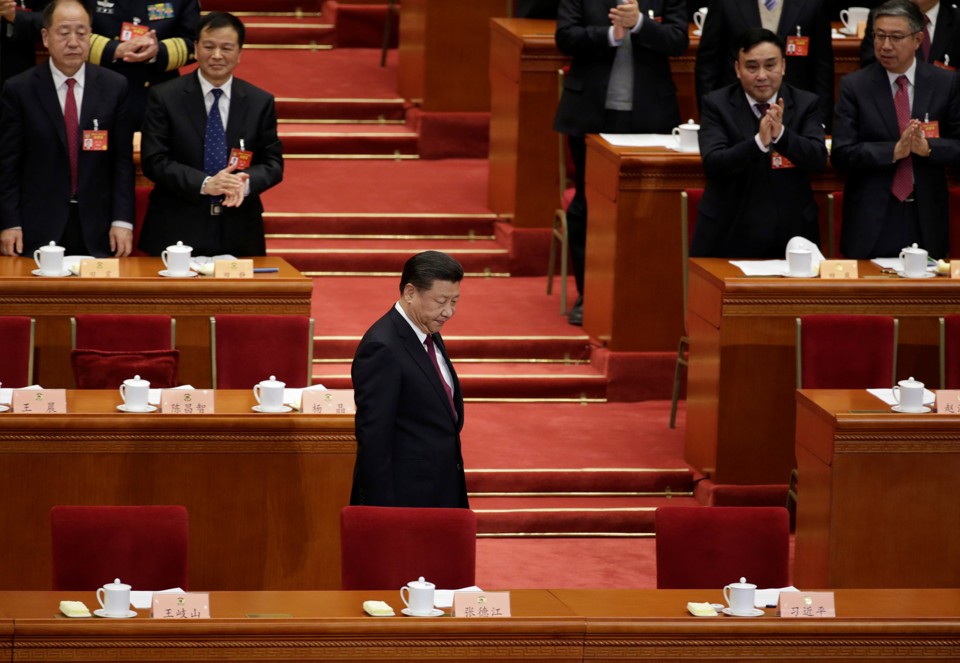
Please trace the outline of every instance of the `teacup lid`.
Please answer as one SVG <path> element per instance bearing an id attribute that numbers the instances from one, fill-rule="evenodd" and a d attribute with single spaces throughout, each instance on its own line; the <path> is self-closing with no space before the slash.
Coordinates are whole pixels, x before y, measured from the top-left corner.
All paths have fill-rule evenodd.
<path id="1" fill-rule="evenodd" d="M 919 248 L 917 243 L 913 243 L 912 246 L 906 247 L 903 248 L 902 251 L 907 252 L 913 253 L 923 251 L 923 250 Z"/>
<path id="2" fill-rule="evenodd" d="M 700 130 L 700 125 L 694 121 L 696 120 L 690 118 L 687 123 L 679 125 L 680 128 L 683 129 Z"/>
<path id="3" fill-rule="evenodd" d="M 756 585 L 747 582 L 745 577 L 741 577 L 739 583 L 732 583 L 728 586 L 736 589 L 747 589 L 756 588 Z"/>
<path id="4" fill-rule="evenodd" d="M 149 381 L 141 378 L 138 374 L 133 378 L 124 380 L 124 384 L 131 387 L 136 387 L 149 386 Z"/>
<path id="5" fill-rule="evenodd" d="M 417 581 L 413 581 L 409 582 L 407 586 L 414 589 L 425 589 L 434 588 L 434 584 L 425 580 L 424 577 L 420 576 Z"/>
<path id="6" fill-rule="evenodd" d="M 269 388 L 274 387 L 281 387 L 285 386 L 285 383 L 277 380 L 275 376 L 271 375 L 269 380 L 264 380 L 259 383 L 261 387 Z"/>
<path id="7" fill-rule="evenodd" d="M 177 241 L 176 245 L 168 246 L 166 251 L 183 252 L 192 251 L 192 247 L 186 245 L 181 241 Z"/>
<path id="8" fill-rule="evenodd" d="M 121 582 L 121 580 L 117 577 L 113 583 L 109 583 L 103 586 L 105 590 L 128 590 L 132 587 L 127 584 Z"/>
<path id="9" fill-rule="evenodd" d="M 51 251 L 60 250 L 64 250 L 63 247 L 58 246 L 55 241 L 51 240 L 48 245 L 41 247 L 41 250 Z"/>
<path id="10" fill-rule="evenodd" d="M 923 383 L 916 380 L 912 376 L 907 379 L 899 381 L 898 385 L 902 387 L 922 387 Z"/>

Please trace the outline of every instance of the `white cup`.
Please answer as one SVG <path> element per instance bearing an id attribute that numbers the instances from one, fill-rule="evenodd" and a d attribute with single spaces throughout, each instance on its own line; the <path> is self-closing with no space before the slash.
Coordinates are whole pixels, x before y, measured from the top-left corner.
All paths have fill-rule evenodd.
<path id="1" fill-rule="evenodd" d="M 755 584 L 747 583 L 745 578 L 742 577 L 739 583 L 733 583 L 726 585 L 723 589 L 724 598 L 731 612 L 739 614 L 750 614 L 754 609 L 756 586 Z"/>
<path id="2" fill-rule="evenodd" d="M 63 261 L 65 253 L 64 247 L 57 246 L 55 242 L 51 241 L 49 245 L 43 246 L 34 251 L 33 257 L 40 271 L 46 275 L 59 275 L 63 273 Z"/>
<path id="3" fill-rule="evenodd" d="M 109 583 L 98 589 L 96 593 L 97 599 L 105 614 L 109 616 L 125 616 L 129 613 L 130 607 L 130 598 L 131 586 L 127 584 L 121 583 L 120 579 L 115 579 L 114 583 Z"/>
<path id="4" fill-rule="evenodd" d="M 261 410 L 269 412 L 275 412 L 283 410 L 283 400 L 285 385 L 286 383 L 276 380 L 275 376 L 270 376 L 270 380 L 264 380 L 260 382 L 253 387 L 253 392 Z"/>
<path id="5" fill-rule="evenodd" d="M 672 130 L 672 134 L 676 143 L 680 150 L 685 151 L 694 151 L 698 150 L 698 133 L 701 126 L 690 119 L 686 124 L 682 124 Z"/>
<path id="6" fill-rule="evenodd" d="M 900 407 L 900 410 L 906 412 L 924 412 L 923 399 L 925 386 L 924 383 L 917 381 L 911 377 L 906 380 L 901 380 L 893 389 L 893 395 Z"/>
<path id="7" fill-rule="evenodd" d="M 708 11 L 708 7 L 704 6 L 699 8 L 693 15 L 693 21 L 697 28 L 697 30 L 702 31 L 704 23 L 706 19 Z"/>
<path id="8" fill-rule="evenodd" d="M 921 278 L 925 276 L 927 267 L 928 253 L 926 250 L 920 249 L 915 242 L 911 247 L 905 247 L 898 256 L 903 264 L 903 272 L 906 277 L 913 278 Z"/>
<path id="9" fill-rule="evenodd" d="M 401 598 L 411 614 L 425 616 L 430 615 L 434 609 L 434 603 L 435 585 L 421 577 L 416 581 L 412 581 L 400 589 Z"/>
<path id="10" fill-rule="evenodd" d="M 182 241 L 178 241 L 176 245 L 168 246 L 166 250 L 161 253 L 161 258 L 169 274 L 177 276 L 182 276 L 187 275 L 190 271 L 190 267 L 192 247 L 184 245 Z"/>
<path id="11" fill-rule="evenodd" d="M 863 7 L 850 7 L 849 9 L 841 10 L 839 14 L 841 21 L 844 25 L 844 30 L 849 34 L 859 34 L 859 27 L 860 23 L 866 23 L 870 12 L 869 8 Z"/>
<path id="12" fill-rule="evenodd" d="M 788 272 L 791 276 L 810 276 L 812 273 L 812 251 L 808 249 L 791 249 L 787 252 Z"/>
<path id="13" fill-rule="evenodd" d="M 144 411 L 148 409 L 148 399 L 150 384 L 148 380 L 142 379 L 137 375 L 131 379 L 127 379 L 120 385 L 119 390 L 127 410 L 132 411 Z"/>

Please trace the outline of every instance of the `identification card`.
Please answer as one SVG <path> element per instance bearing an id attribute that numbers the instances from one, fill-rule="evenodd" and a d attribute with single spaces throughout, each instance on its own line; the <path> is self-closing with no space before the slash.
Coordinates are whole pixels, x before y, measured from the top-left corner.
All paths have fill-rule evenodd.
<path id="1" fill-rule="evenodd" d="M 957 71 L 957 68 L 950 65 L 946 63 L 940 61 L 936 61 L 932 64 L 937 67 L 949 71 Z"/>
<path id="2" fill-rule="evenodd" d="M 154 592 L 151 613 L 151 617 L 158 619 L 210 619 L 209 602 L 209 593 L 194 592 L 188 593 L 166 593 Z"/>
<path id="3" fill-rule="evenodd" d="M 950 279 L 960 279 L 960 260 L 950 260 Z"/>
<path id="4" fill-rule="evenodd" d="M 309 414 L 356 414 L 356 408 L 354 398 L 354 390 L 349 389 L 341 390 L 303 390 L 301 398 L 301 412 Z"/>
<path id="5" fill-rule="evenodd" d="M 120 41 L 124 42 L 129 41 L 137 37 L 143 36 L 149 33 L 150 29 L 147 25 L 136 24 L 129 22 L 124 22 L 122 25 L 120 35 Z"/>
<path id="6" fill-rule="evenodd" d="M 211 414 L 215 413 L 214 402 L 214 391 L 209 389 L 163 389 L 161 393 L 161 400 L 160 411 L 164 414 L 182 414 L 193 415 Z"/>
<path id="7" fill-rule="evenodd" d="M 921 125 L 925 138 L 940 138 L 939 129 L 939 122 L 937 120 L 924 122 Z"/>
<path id="8" fill-rule="evenodd" d="M 854 279 L 858 278 L 858 266 L 856 260 L 825 260 L 820 263 L 820 278 L 825 279 Z"/>
<path id="9" fill-rule="evenodd" d="M 492 592 L 458 591 L 454 593 L 453 612 L 453 617 L 482 618 L 511 617 L 510 598 L 510 593 L 506 591 Z"/>
<path id="10" fill-rule="evenodd" d="M 174 13 L 172 3 L 166 2 L 168 3 L 160 3 L 152 4 L 147 6 L 148 18 L 149 21 L 157 21 L 165 19 L 171 19 L 174 17 Z"/>
<path id="11" fill-rule="evenodd" d="M 84 259 L 80 261 L 80 267 L 79 276 L 83 278 L 119 278 L 120 274 L 119 266 L 120 262 L 118 258 L 109 258 L 107 259 Z"/>
<path id="12" fill-rule="evenodd" d="M 237 170 L 244 170 L 250 167 L 252 160 L 253 152 L 233 148 L 230 153 L 228 165 L 235 165 Z"/>
<path id="13" fill-rule="evenodd" d="M 83 135 L 82 146 L 84 151 L 104 151 L 108 150 L 108 131 L 104 130 L 84 130 Z"/>
<path id="14" fill-rule="evenodd" d="M 787 36 L 786 53 L 787 56 L 806 57 L 809 55 L 809 49 L 810 37 L 795 36 Z"/>
<path id="15" fill-rule="evenodd" d="M 253 259 L 238 259 L 236 260 L 216 260 L 214 263 L 214 276 L 217 278 L 253 278 L 254 274 Z"/>
<path id="16" fill-rule="evenodd" d="M 13 413 L 34 414 L 62 414 L 67 413 L 66 402 L 66 389 L 13 389 L 12 394 L 11 408 Z"/>
<path id="17" fill-rule="evenodd" d="M 781 592 L 779 602 L 779 616 L 785 618 L 832 618 L 836 617 L 833 592 L 794 592 Z"/>
<path id="18" fill-rule="evenodd" d="M 960 390 L 947 390 L 941 389 L 936 392 L 936 412 L 939 414 L 960 414 Z"/>
<path id="19" fill-rule="evenodd" d="M 780 169 L 795 168 L 795 165 L 785 156 L 779 153 L 775 150 L 771 150 L 770 157 L 771 155 L 771 169 Z"/>

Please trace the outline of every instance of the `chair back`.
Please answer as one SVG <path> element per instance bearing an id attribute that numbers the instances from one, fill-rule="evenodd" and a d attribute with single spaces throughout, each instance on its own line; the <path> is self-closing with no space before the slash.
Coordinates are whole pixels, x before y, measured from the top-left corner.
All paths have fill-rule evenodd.
<path id="1" fill-rule="evenodd" d="M 942 389 L 960 389 L 960 315 L 955 314 L 939 318 L 940 332 L 940 381 Z"/>
<path id="2" fill-rule="evenodd" d="M 683 310 L 686 317 L 688 301 L 688 268 L 689 250 L 695 230 L 698 216 L 698 208 L 705 189 L 687 189 L 681 192 L 681 248 L 683 295 Z"/>
<path id="3" fill-rule="evenodd" d="M 341 512 L 341 577 L 343 590 L 397 590 L 408 582 L 421 576 L 443 589 L 455 589 L 475 585 L 476 539 L 477 526 L 475 513 L 468 509 L 347 506 Z"/>
<path id="4" fill-rule="evenodd" d="M 828 194 L 828 228 L 827 232 L 828 250 L 827 257 L 837 259 L 843 258 L 840 248 L 840 241 L 842 232 L 843 210 L 843 192 L 839 191 Z"/>
<path id="5" fill-rule="evenodd" d="M 150 382 L 152 388 L 170 388 L 178 385 L 179 350 L 175 349 L 176 320 L 166 315 L 83 314 L 71 318 L 72 351 L 71 359 L 76 387 L 80 389 L 115 389 L 126 379 L 139 375 Z"/>
<path id="6" fill-rule="evenodd" d="M 164 350 L 175 347 L 175 319 L 167 315 L 80 314 L 71 318 L 72 349 L 121 351 Z"/>
<path id="7" fill-rule="evenodd" d="M 657 579 L 657 589 L 717 589 L 743 578 L 761 588 L 789 587 L 789 515 L 784 507 L 659 507 L 655 514 Z"/>
<path id="8" fill-rule="evenodd" d="M 796 356 L 797 388 L 810 389 L 852 389 L 883 388 L 892 386 L 896 379 L 898 320 L 888 316 L 856 315 L 812 315 L 796 318 Z"/>
<path id="9" fill-rule="evenodd" d="M 574 171 L 574 165 L 566 135 L 562 133 L 558 133 L 559 148 L 558 153 L 559 175 L 558 179 L 559 187 L 560 209 L 566 210 L 574 196 L 575 190 L 571 176 Z M 567 65 L 558 70 L 558 103 L 563 93 L 565 78 L 571 68 Z"/>
<path id="10" fill-rule="evenodd" d="M 188 590 L 188 513 L 184 506 L 55 506 L 51 510 L 53 581 L 52 589 L 56 591 L 92 591 L 117 578 L 137 590 L 158 590 L 179 587 Z"/>
<path id="11" fill-rule="evenodd" d="M 30 385 L 33 381 L 33 377 L 35 334 L 35 320 L 29 317 L 19 316 L 0 316 L 0 346 L 3 350 L 0 354 L 0 382 L 3 386 L 16 388 Z"/>
<path id="12" fill-rule="evenodd" d="M 220 315 L 211 317 L 211 337 L 212 383 L 214 388 L 223 389 L 252 388 L 256 383 L 274 376 L 291 388 L 302 388 L 312 384 L 313 336 L 314 318 L 291 315 Z"/>

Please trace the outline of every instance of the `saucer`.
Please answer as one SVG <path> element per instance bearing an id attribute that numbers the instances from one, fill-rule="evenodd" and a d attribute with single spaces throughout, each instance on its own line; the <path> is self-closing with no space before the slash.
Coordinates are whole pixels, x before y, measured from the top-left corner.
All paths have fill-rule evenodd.
<path id="1" fill-rule="evenodd" d="M 146 408 L 140 409 L 136 409 L 130 408 L 125 404 L 120 404 L 116 406 L 116 409 L 122 412 L 131 413 L 149 413 L 157 411 L 157 407 L 152 405 L 147 405 Z"/>
<path id="2" fill-rule="evenodd" d="M 849 36 L 857 36 L 857 30 L 855 29 L 852 30 L 846 27 L 838 28 L 838 32 L 844 35 Z"/>
<path id="3" fill-rule="evenodd" d="M 815 278 L 818 274 L 815 272 L 811 272 L 807 274 L 795 274 L 788 271 L 784 271 L 781 275 L 788 278 Z"/>
<path id="4" fill-rule="evenodd" d="M 0 404 L 0 413 L 10 410 L 10 406 L 6 405 Z"/>
<path id="5" fill-rule="evenodd" d="M 411 612 L 409 608 L 404 608 L 400 610 L 404 615 L 414 617 L 438 617 L 444 615 L 444 611 L 439 609 L 433 609 L 430 613 L 426 614 L 416 614 Z"/>
<path id="6" fill-rule="evenodd" d="M 698 37 L 702 36 L 702 29 L 696 29 L 692 32 L 692 36 L 694 36 Z"/>
<path id="7" fill-rule="evenodd" d="M 761 616 L 765 614 L 763 610 L 755 608 L 748 612 L 733 611 L 730 607 L 726 607 L 722 609 L 723 613 L 729 616 L 742 617 L 752 617 Z"/>
<path id="8" fill-rule="evenodd" d="M 30 272 L 35 276 L 44 277 L 64 277 L 71 276 L 72 273 L 68 270 L 64 270 L 59 273 L 52 274 L 48 274 L 39 269 L 35 269 Z"/>
<path id="9" fill-rule="evenodd" d="M 292 411 L 294 409 L 292 407 L 285 405 L 281 406 L 281 408 L 274 410 L 273 409 L 269 410 L 264 409 L 259 405 L 252 406 L 252 410 L 261 413 L 287 413 Z"/>
<path id="10" fill-rule="evenodd" d="M 679 146 L 675 146 L 671 149 L 680 153 L 689 154 L 699 154 L 700 152 L 699 147 L 687 149 L 688 148 L 683 148 Z"/>
<path id="11" fill-rule="evenodd" d="M 182 274 L 178 274 L 172 273 L 168 270 L 164 269 L 159 271 L 158 274 L 161 276 L 171 278 L 190 278 L 199 276 L 197 272 L 190 271 L 186 273 Z"/>
<path id="12" fill-rule="evenodd" d="M 911 414 L 927 413 L 931 412 L 931 407 L 923 406 L 919 409 L 913 410 L 915 409 L 903 409 L 901 405 L 893 405 L 892 410 L 899 413 L 913 413 Z"/>
<path id="13" fill-rule="evenodd" d="M 936 273 L 927 271 L 923 276 L 907 276 L 903 270 L 897 270 L 896 272 L 899 277 L 904 278 L 932 278 L 936 277 Z"/>
<path id="14" fill-rule="evenodd" d="M 130 610 L 123 614 L 112 614 L 108 613 L 102 608 L 93 611 L 93 614 L 99 617 L 104 618 L 110 618 L 123 619 L 135 617 L 137 616 L 137 612 Z"/>

